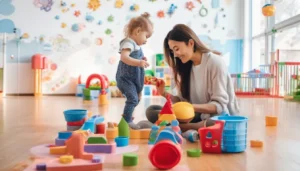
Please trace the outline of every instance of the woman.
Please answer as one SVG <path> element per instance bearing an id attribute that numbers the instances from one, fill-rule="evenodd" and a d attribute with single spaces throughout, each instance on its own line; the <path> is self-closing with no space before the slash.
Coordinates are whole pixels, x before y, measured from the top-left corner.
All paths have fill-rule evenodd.
<path id="1" fill-rule="evenodd" d="M 184 123 L 180 124 L 182 131 L 185 131 L 191 129 L 197 130 L 205 125 L 209 126 L 215 124 L 209 118 L 215 115 L 219 115 L 222 113 L 229 113 L 233 115 L 239 114 L 239 109 L 230 76 L 225 63 L 222 59 L 219 52 L 213 51 L 209 49 L 204 45 L 193 31 L 187 26 L 182 24 L 178 24 L 168 33 L 164 41 L 164 52 L 166 61 L 173 71 L 175 81 L 178 92 L 177 96 L 170 95 L 173 103 L 184 101 L 190 102 L 193 106 L 195 111 L 195 116 L 190 123 Z M 148 108 L 146 114 L 149 121 L 153 123 L 158 119 L 158 114 L 161 108 L 160 106 L 154 105 Z M 168 93 L 166 92 L 164 83 L 157 85 L 157 89 L 160 94 L 165 97 Z"/>

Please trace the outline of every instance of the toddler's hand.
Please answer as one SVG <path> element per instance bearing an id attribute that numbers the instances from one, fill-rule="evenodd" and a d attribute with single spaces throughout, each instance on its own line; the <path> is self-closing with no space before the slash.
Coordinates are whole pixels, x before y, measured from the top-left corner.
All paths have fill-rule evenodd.
<path id="1" fill-rule="evenodd" d="M 140 67 L 146 68 L 150 65 L 149 64 L 148 62 L 144 60 L 140 60 Z"/>
<path id="2" fill-rule="evenodd" d="M 148 58 L 144 57 L 141 59 L 147 61 L 147 59 Z"/>

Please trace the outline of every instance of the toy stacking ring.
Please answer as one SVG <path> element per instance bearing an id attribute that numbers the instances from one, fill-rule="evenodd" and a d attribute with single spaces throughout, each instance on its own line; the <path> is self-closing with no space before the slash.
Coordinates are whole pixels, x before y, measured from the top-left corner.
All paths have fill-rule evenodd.
<path id="1" fill-rule="evenodd" d="M 208 13 L 207 7 L 206 9 L 204 6 L 203 4 L 199 11 L 199 15 L 202 17 L 205 17 Z"/>

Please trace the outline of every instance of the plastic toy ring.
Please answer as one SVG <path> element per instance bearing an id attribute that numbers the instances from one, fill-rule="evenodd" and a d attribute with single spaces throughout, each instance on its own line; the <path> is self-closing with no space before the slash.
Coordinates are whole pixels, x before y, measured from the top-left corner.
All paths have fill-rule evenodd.
<path id="1" fill-rule="evenodd" d="M 206 9 L 202 4 L 202 6 L 199 11 L 199 15 L 202 17 L 205 17 L 208 13 L 207 7 Z"/>

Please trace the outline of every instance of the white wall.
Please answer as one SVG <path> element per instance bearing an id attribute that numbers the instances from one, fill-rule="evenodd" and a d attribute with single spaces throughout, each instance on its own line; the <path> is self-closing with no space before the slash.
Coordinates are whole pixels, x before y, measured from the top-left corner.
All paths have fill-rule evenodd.
<path id="1" fill-rule="evenodd" d="M 102 0 L 101 5 L 97 11 L 93 12 L 87 8 L 87 0 L 81 0 L 65 1 L 70 11 L 63 13 L 59 1 L 55 1 L 50 12 L 46 12 L 41 10 L 33 5 L 32 1 L 13 0 L 16 11 L 11 16 L 4 16 L 0 15 L 0 20 L 5 18 L 10 19 L 14 22 L 15 26 L 20 29 L 22 33 L 28 33 L 31 37 L 27 40 L 23 40 L 20 46 L 21 53 L 19 57 L 21 62 L 18 66 L 12 59 L 8 58 L 7 72 L 10 76 L 7 77 L 7 83 L 9 88 L 7 93 L 33 93 L 33 73 L 28 62 L 26 63 L 34 53 L 43 53 L 54 63 L 59 67 L 54 71 L 48 70 L 44 72 L 44 76 L 51 74 L 51 79 L 43 83 L 43 92 L 52 94 L 75 93 L 76 79 L 81 74 L 85 79 L 89 74 L 96 73 L 106 74 L 110 80 L 114 80 L 117 67 L 117 62 L 111 65 L 108 61 L 112 57 L 119 59 L 118 48 L 119 42 L 123 37 L 123 29 L 129 18 L 140 14 L 146 11 L 152 15 L 151 19 L 154 24 L 154 34 L 143 48 L 146 55 L 151 62 L 153 56 L 157 53 L 162 53 L 162 43 L 165 36 L 170 29 L 176 24 L 181 23 L 189 25 L 198 35 L 205 35 L 214 40 L 219 40 L 226 44 L 226 40 L 233 39 L 243 39 L 243 8 L 243 1 L 239 0 L 220 0 L 220 7 L 215 9 L 211 8 L 211 1 L 202 0 L 203 4 L 208 10 L 208 15 L 205 17 L 200 17 L 198 13 L 202 5 L 196 1 L 191 1 L 196 5 L 192 12 L 184 8 L 187 1 L 179 0 L 167 1 L 159 0 L 154 2 L 137 0 L 124 0 L 124 6 L 120 9 L 114 7 L 115 1 L 110 1 Z M 166 13 L 164 18 L 160 19 L 155 14 L 160 10 L 167 11 L 171 3 L 175 3 L 178 7 L 171 18 Z M 72 32 L 71 27 L 75 23 L 82 23 L 87 26 L 83 31 L 78 33 Z M 136 2 L 140 7 L 139 12 L 130 12 L 129 7 Z M 95 19 L 92 23 L 88 23 L 85 19 L 86 13 L 90 13 Z M 103 45 L 99 46 L 95 44 L 96 38 L 103 38 Z M 53 47 L 51 52 L 44 50 L 45 44 L 49 44 Z M 107 16 L 114 15 L 114 22 L 107 22 Z M 77 18 L 73 14 L 75 10 L 80 10 L 81 16 Z M 104 33 L 107 28 L 111 29 L 113 34 L 109 36 Z M 217 13 L 219 14 L 218 23 L 218 27 L 214 27 L 215 23 L 215 19 Z M 63 29 L 60 26 L 62 22 L 66 23 L 67 27 Z M 40 43 L 39 38 L 44 35 L 44 42 Z M 60 20 L 54 20 L 55 15 L 60 15 Z M 77 7 L 70 7 L 71 3 L 75 3 Z M 52 90 L 57 84 L 60 86 L 53 91 Z M 12 52 L 16 56 L 17 52 L 12 50 L 8 52 Z M 102 25 L 97 24 L 99 20 L 102 20 Z M 223 13 L 219 10 L 224 7 Z M 202 27 L 207 23 L 207 28 Z M 14 78 L 19 75 L 18 79 Z M 225 27 L 224 31 L 221 27 Z M 62 45 L 63 49 L 59 46 Z"/>

